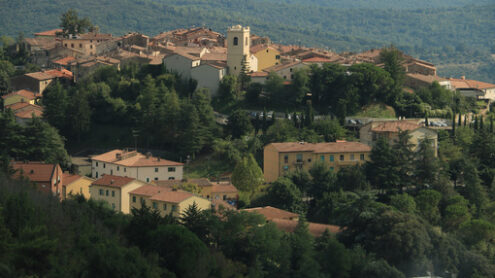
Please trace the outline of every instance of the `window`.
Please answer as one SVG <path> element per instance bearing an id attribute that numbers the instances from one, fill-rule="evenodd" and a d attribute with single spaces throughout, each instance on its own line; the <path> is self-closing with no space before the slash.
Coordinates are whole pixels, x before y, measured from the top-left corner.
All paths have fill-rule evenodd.
<path id="1" fill-rule="evenodd" d="M 302 162 L 303 160 L 303 155 L 301 154 L 296 154 L 296 161 L 298 162 Z"/>
<path id="2" fill-rule="evenodd" d="M 112 203 L 112 209 L 115 209 L 116 208 L 115 203 Z"/>
<path id="3" fill-rule="evenodd" d="M 344 161 L 344 155 L 340 155 L 340 161 Z"/>
<path id="4" fill-rule="evenodd" d="M 168 167 L 168 172 L 175 172 L 176 170 L 176 168 L 174 167 Z"/>
<path id="5" fill-rule="evenodd" d="M 334 155 L 330 155 L 330 162 L 333 162 L 334 160 Z"/>
<path id="6" fill-rule="evenodd" d="M 65 47 L 68 47 L 68 45 L 69 44 L 65 43 Z"/>
<path id="7" fill-rule="evenodd" d="M 285 165 L 283 168 L 284 171 L 288 171 L 289 170 L 289 166 Z"/>
<path id="8" fill-rule="evenodd" d="M 82 44 L 80 42 L 79 47 L 82 48 Z"/>
<path id="9" fill-rule="evenodd" d="M 113 175 L 113 169 L 111 169 L 110 174 L 111 175 Z"/>
<path id="10" fill-rule="evenodd" d="M 116 191 L 112 190 L 112 197 L 115 197 L 115 192 Z"/>
<path id="11" fill-rule="evenodd" d="M 360 160 L 365 160 L 365 155 L 364 154 L 360 154 Z"/>
<path id="12" fill-rule="evenodd" d="M 175 180 L 175 177 L 169 177 L 168 180 Z"/>
<path id="13" fill-rule="evenodd" d="M 96 172 L 96 178 L 98 178 L 98 172 Z"/>
<path id="14" fill-rule="evenodd" d="M 80 188 L 80 192 L 82 195 L 83 191 L 82 187 L 80 187 Z"/>
<path id="15" fill-rule="evenodd" d="M 124 168 L 124 172 L 126 172 L 126 168 Z"/>
<path id="16" fill-rule="evenodd" d="M 106 164 L 104 162 L 103 167 L 104 168 L 106 168 Z"/>
<path id="17" fill-rule="evenodd" d="M 117 167 L 117 171 L 120 171 L 120 167 L 118 165 Z"/>
<path id="18" fill-rule="evenodd" d="M 167 210 L 167 204 L 163 204 L 163 210 Z"/>
<path id="19" fill-rule="evenodd" d="M 334 169 L 334 167 L 330 167 L 330 170 L 333 171 Z"/>
<path id="20" fill-rule="evenodd" d="M 309 163 L 313 160 L 311 158 L 308 158 L 308 163 Z"/>
<path id="21" fill-rule="evenodd" d="M 158 168 L 155 168 L 155 172 L 158 172 Z"/>
<path id="22" fill-rule="evenodd" d="M 109 190 L 106 190 L 106 194 L 104 195 L 109 196 Z"/>
<path id="23" fill-rule="evenodd" d="M 223 200 L 226 200 L 227 198 L 227 196 L 225 195 L 223 195 Z"/>
<path id="24" fill-rule="evenodd" d="M 72 48 L 74 48 L 74 44 L 72 42 L 71 47 Z"/>
<path id="25" fill-rule="evenodd" d="M 90 49 L 93 49 L 93 45 L 90 45 Z"/>
<path id="26" fill-rule="evenodd" d="M 157 209 L 157 204 L 158 203 L 154 202 L 152 204 L 153 209 Z"/>
<path id="27" fill-rule="evenodd" d="M 158 177 L 155 177 L 154 180 L 157 181 L 158 179 Z"/>
<path id="28" fill-rule="evenodd" d="M 98 162 L 96 162 L 96 167 L 98 167 Z"/>
<path id="29" fill-rule="evenodd" d="M 177 206 L 176 205 L 172 205 L 172 210 L 174 213 L 177 209 Z"/>
<path id="30" fill-rule="evenodd" d="M 288 155 L 284 155 L 284 163 L 287 164 L 288 162 Z"/>
<path id="31" fill-rule="evenodd" d="M 290 78 L 293 79 L 294 79 L 294 74 L 291 74 Z"/>
<path id="32" fill-rule="evenodd" d="M 267 48 L 266 52 L 268 53 L 269 51 Z"/>
<path id="33" fill-rule="evenodd" d="M 278 61 L 280 59 L 280 55 L 276 55 L 275 57 Z"/>
<path id="34" fill-rule="evenodd" d="M 354 154 L 351 154 L 350 156 L 350 160 L 353 161 L 354 159 Z"/>
<path id="35" fill-rule="evenodd" d="M 136 196 L 133 196 L 132 198 L 132 202 L 135 203 L 136 203 Z"/>
<path id="36" fill-rule="evenodd" d="M 321 155 L 320 157 L 321 161 L 325 161 L 325 159 L 324 155 Z"/>
<path id="37" fill-rule="evenodd" d="M 293 70 L 294 69 L 290 68 L 290 72 L 293 72 Z"/>
<path id="38" fill-rule="evenodd" d="M 103 189 L 99 189 L 99 195 L 102 196 L 104 195 L 104 190 Z"/>
<path id="39" fill-rule="evenodd" d="M 150 179 L 148 178 L 146 178 L 146 182 L 149 182 Z"/>
<path id="40" fill-rule="evenodd" d="M 238 45 L 238 37 L 234 37 L 233 41 L 233 45 L 236 46 Z"/>

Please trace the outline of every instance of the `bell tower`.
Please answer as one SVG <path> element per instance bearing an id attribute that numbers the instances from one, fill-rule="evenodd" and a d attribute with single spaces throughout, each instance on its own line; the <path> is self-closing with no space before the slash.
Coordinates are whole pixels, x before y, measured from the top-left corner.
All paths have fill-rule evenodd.
<path id="1" fill-rule="evenodd" d="M 227 35 L 227 63 L 229 74 L 238 76 L 241 71 L 242 65 L 244 62 L 249 72 L 250 67 L 250 26 L 244 27 L 238 25 L 228 28 Z"/>

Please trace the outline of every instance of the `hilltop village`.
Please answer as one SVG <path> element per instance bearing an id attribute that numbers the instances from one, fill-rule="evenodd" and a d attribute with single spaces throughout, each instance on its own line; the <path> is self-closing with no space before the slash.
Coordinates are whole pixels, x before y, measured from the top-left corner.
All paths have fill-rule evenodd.
<path id="1" fill-rule="evenodd" d="M 475 80 L 438 76 L 435 65 L 407 55 L 391 45 L 358 53 L 340 53 L 297 45 L 282 45 L 253 33 L 249 26 L 234 25 L 222 33 L 203 27 L 166 31 L 153 37 L 133 32 L 118 37 L 100 32 L 97 27 L 47 30 L 2 46 L 0 70 L 2 109 L 0 116 L 0 165 L 4 197 L 0 197 L 0 225 L 13 240 L 32 237 L 26 223 L 10 218 L 10 214 L 34 218 L 37 210 L 45 216 L 35 221 L 53 221 L 68 211 L 78 215 L 76 207 L 85 206 L 82 218 L 114 236 L 127 255 L 135 259 L 142 277 L 160 277 L 149 273 L 171 273 L 181 277 L 199 277 L 195 267 L 203 269 L 206 277 L 270 277 L 412 277 L 435 274 L 444 277 L 493 277 L 495 268 L 493 251 L 495 234 L 494 214 L 495 140 L 492 109 L 495 98 L 495 85 Z M 35 267 L 7 257 L 5 265 L 13 264 L 12 273 L 28 275 L 53 273 L 51 268 Z M 29 187 L 34 209 L 15 210 L 12 201 L 26 206 L 23 185 Z M 93 235 L 83 243 L 65 238 L 70 244 L 90 246 L 98 238 Z M 108 271 L 107 266 L 99 265 L 91 274 Z"/>

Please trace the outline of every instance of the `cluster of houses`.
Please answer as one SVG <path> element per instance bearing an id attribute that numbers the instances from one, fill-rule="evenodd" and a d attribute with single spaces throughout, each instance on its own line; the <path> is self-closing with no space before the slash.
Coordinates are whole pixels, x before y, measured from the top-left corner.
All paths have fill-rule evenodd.
<path id="1" fill-rule="evenodd" d="M 371 63 L 383 67 L 380 58 L 380 48 L 358 53 L 340 53 L 314 48 L 292 45 L 283 45 L 272 43 L 270 39 L 252 34 L 249 27 L 237 25 L 228 28 L 226 36 L 205 27 L 198 27 L 187 29 L 179 29 L 158 34 L 154 38 L 138 33 L 130 33 L 120 37 L 94 32 L 64 37 L 60 28 L 34 34 L 34 38 L 26 38 L 23 45 L 30 55 L 30 61 L 44 69 L 40 72 L 30 73 L 13 78 L 12 83 L 13 92 L 4 96 L 4 106 L 12 109 L 18 121 L 22 122 L 33 114 L 37 117 L 43 113 L 41 107 L 35 105 L 46 87 L 56 79 L 66 82 L 76 82 L 103 66 L 112 66 L 118 69 L 128 63 L 163 65 L 169 70 L 178 73 L 183 79 L 193 79 L 197 81 L 197 88 L 207 88 L 213 96 L 217 93 L 220 81 L 228 74 L 236 75 L 245 70 L 251 77 L 252 82 L 264 84 L 272 71 L 289 83 L 293 79 L 295 71 L 316 64 L 334 63 L 348 66 L 358 63 Z M 435 82 L 451 90 L 457 90 L 467 96 L 471 96 L 489 103 L 495 100 L 495 85 L 474 80 L 447 78 L 438 77 L 435 65 L 404 54 L 403 66 L 406 72 L 405 88 L 412 90 L 427 86 Z M 20 110 L 16 107 L 8 106 L 20 102 L 30 103 Z"/>

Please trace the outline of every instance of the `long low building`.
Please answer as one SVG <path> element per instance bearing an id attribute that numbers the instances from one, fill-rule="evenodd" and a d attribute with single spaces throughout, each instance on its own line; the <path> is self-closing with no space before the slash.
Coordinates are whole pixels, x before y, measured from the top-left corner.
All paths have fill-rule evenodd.
<path id="1" fill-rule="evenodd" d="M 352 142 L 340 141 L 338 142 L 316 143 L 299 142 L 271 143 L 264 148 L 264 176 L 266 182 L 272 182 L 280 177 L 298 169 L 309 170 L 315 162 L 321 161 L 327 163 L 331 170 L 337 171 L 340 167 L 351 166 L 361 164 L 368 160 L 371 151 L 371 147 L 365 144 L 357 142 Z"/>
<path id="2" fill-rule="evenodd" d="M 117 149 L 106 153 L 98 155 L 92 157 L 92 178 L 98 178 L 104 175 L 113 175 L 134 178 L 146 182 L 161 180 L 182 180 L 183 176 L 183 163 L 162 159 L 159 157 L 154 157 L 149 153 L 145 155 L 135 151 L 121 150 Z"/>

